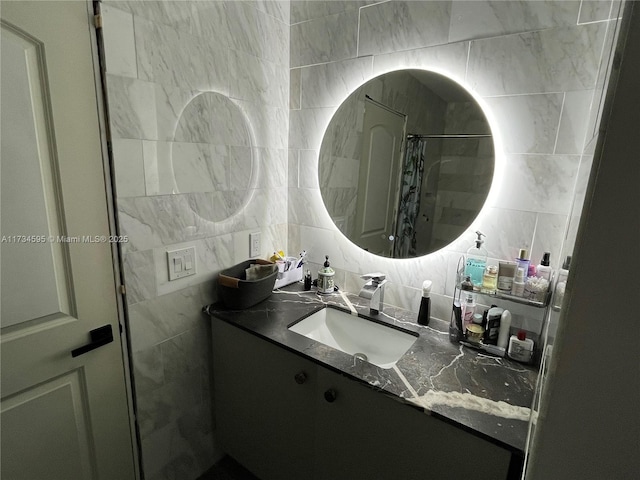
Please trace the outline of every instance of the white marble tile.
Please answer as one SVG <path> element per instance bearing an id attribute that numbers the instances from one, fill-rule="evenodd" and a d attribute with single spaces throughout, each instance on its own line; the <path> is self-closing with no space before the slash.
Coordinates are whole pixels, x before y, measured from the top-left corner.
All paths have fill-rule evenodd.
<path id="1" fill-rule="evenodd" d="M 287 141 L 289 118 L 289 110 L 237 100 L 235 102 L 240 108 L 246 117 L 253 135 L 254 146 L 259 147 L 282 149 L 288 148 Z"/>
<path id="2" fill-rule="evenodd" d="M 288 150 L 267 148 L 259 148 L 257 151 L 257 157 L 260 163 L 259 176 L 256 187 L 268 189 L 286 187 L 288 180 L 288 158 L 287 156 Z"/>
<path id="3" fill-rule="evenodd" d="M 113 138 L 146 139 L 158 139 L 157 116 L 155 106 L 155 86 L 151 83 L 113 75 L 106 75 L 106 89 L 109 100 L 109 120 Z"/>
<path id="4" fill-rule="evenodd" d="M 399 69 L 414 68 L 440 71 L 459 81 L 463 81 L 465 79 L 469 46 L 469 42 L 460 42 L 450 44 L 400 51 L 384 54 L 374 56 L 373 71 L 375 75 Z"/>
<path id="5" fill-rule="evenodd" d="M 288 108 L 288 80 L 289 74 L 288 70 L 279 65 L 236 50 L 230 50 L 229 55 L 229 75 L 233 80 L 230 84 L 230 97 L 256 103 L 262 103 L 281 108 Z"/>
<path id="6" fill-rule="evenodd" d="M 372 76 L 372 67 L 373 57 L 365 57 L 334 62 L 301 68 L 301 108 L 336 107 L 340 105 L 353 91 L 359 87 Z"/>
<path id="7" fill-rule="evenodd" d="M 560 247 L 565 236 L 568 224 L 568 215 L 562 215 L 539 213 L 537 217 L 536 225 L 536 229 L 532 246 L 530 252 L 531 261 L 537 265 L 542 258 L 544 252 L 551 252 L 551 267 L 558 268 L 562 262 Z"/>
<path id="8" fill-rule="evenodd" d="M 287 186 L 291 189 L 298 188 L 299 184 L 299 150 L 293 149 L 288 149 L 288 182 Z"/>
<path id="9" fill-rule="evenodd" d="M 160 387 L 164 382 L 164 375 L 163 366 L 161 361 L 160 345 L 155 345 L 140 351 L 133 353 L 132 358 L 132 363 L 135 382 L 136 392 L 138 396 L 142 396 Z"/>
<path id="10" fill-rule="evenodd" d="M 290 21 L 290 6 L 288 1 L 276 0 L 254 0 L 253 4 L 257 10 L 261 11 L 283 22 L 284 24 L 289 25 Z"/>
<path id="11" fill-rule="evenodd" d="M 298 174 L 299 174 L 298 184 L 300 188 L 312 188 L 317 189 L 319 188 L 318 177 L 318 152 L 315 150 L 301 150 L 299 154 Z"/>
<path id="12" fill-rule="evenodd" d="M 157 129 L 157 139 L 160 140 L 170 141 L 174 140 L 178 123 L 181 118 L 183 110 L 189 105 L 192 99 L 200 93 L 193 90 L 185 90 L 168 85 L 154 84 L 155 90 L 155 106 Z"/>
<path id="13" fill-rule="evenodd" d="M 358 12 L 354 10 L 348 11 L 329 16 L 318 18 L 302 23 L 292 25 L 290 31 L 290 67 L 296 67 L 353 58 L 357 57 L 358 17 Z"/>
<path id="14" fill-rule="evenodd" d="M 228 169 L 229 181 L 229 188 L 233 191 L 240 193 L 245 192 L 252 186 L 252 178 L 257 174 L 258 170 L 257 165 L 258 161 L 253 149 L 247 146 L 230 146 L 228 149 L 229 163 Z"/>
<path id="15" fill-rule="evenodd" d="M 147 250 L 160 245 L 192 240 L 202 236 L 205 232 L 199 232 L 196 215 L 190 206 L 186 195 L 164 195 L 160 196 L 127 198 L 119 200 L 118 206 L 121 234 L 129 236 L 129 242 L 123 245 L 124 251 Z"/>
<path id="16" fill-rule="evenodd" d="M 147 196 L 177 193 L 178 190 L 175 181 L 171 156 L 171 144 L 168 142 L 142 141 L 144 169 L 144 179 L 146 194 Z"/>
<path id="17" fill-rule="evenodd" d="M 294 68 L 290 69 L 289 90 L 289 108 L 293 110 L 297 110 L 301 108 L 301 68 Z"/>
<path id="18" fill-rule="evenodd" d="M 284 187 L 275 189 L 255 189 L 252 200 L 245 208 L 244 213 L 247 228 L 258 227 L 265 227 L 274 224 L 287 223 L 287 188 Z"/>
<path id="19" fill-rule="evenodd" d="M 119 198 L 122 197 L 145 196 L 145 184 L 143 160 L 143 149 L 141 140 L 125 139 L 114 139 L 112 142 L 112 151 L 114 166 L 116 193 Z"/>
<path id="20" fill-rule="evenodd" d="M 392 2 L 384 2 L 360 8 L 358 56 L 386 53 L 448 43 L 449 34 L 451 2 L 437 1 L 419 2 L 411 1 L 396 1 Z M 389 22 L 393 18 L 393 25 Z"/>
<path id="21" fill-rule="evenodd" d="M 582 153 L 587 137 L 587 130 L 590 117 L 590 112 L 595 106 L 591 103 L 594 99 L 594 90 L 585 90 L 587 91 L 566 92 L 560 121 L 558 137 L 555 149 L 555 153 L 560 154 L 578 154 Z"/>
<path id="22" fill-rule="evenodd" d="M 202 301 L 198 287 L 189 287 L 170 294 L 146 300 L 129 306 L 131 344 L 132 352 L 139 352 L 152 347 L 192 328 L 202 321 Z"/>
<path id="23" fill-rule="evenodd" d="M 200 39 L 189 34 L 164 25 L 155 24 L 141 18 L 135 17 L 135 32 L 138 74 L 141 79 L 174 86 L 187 89 L 228 92 L 227 49 L 211 48 L 202 43 Z"/>
<path id="24" fill-rule="evenodd" d="M 225 146 L 196 143 L 175 142 L 171 143 L 171 161 L 177 189 L 176 193 L 205 192 L 212 192 L 218 190 L 227 190 L 229 186 L 228 172 L 229 168 L 229 155 Z"/>
<path id="25" fill-rule="evenodd" d="M 321 228 L 330 229 L 335 228 L 334 224 L 324 206 L 319 189 L 289 189 L 288 210 L 288 222 L 294 224 L 310 226 L 316 226 Z"/>
<path id="26" fill-rule="evenodd" d="M 229 45 L 231 49 L 239 50 L 257 57 L 268 60 L 279 65 L 288 65 L 289 47 L 289 27 L 281 21 L 256 9 L 250 3 L 233 1 L 225 3 L 229 35 Z"/>
<path id="27" fill-rule="evenodd" d="M 449 42 L 464 40 L 498 36 L 521 32 L 532 31 L 566 25 L 574 25 L 577 19 L 581 1 L 559 0 L 538 0 L 534 1 L 524 0 L 473 0 L 452 2 Z"/>
<path id="28" fill-rule="evenodd" d="M 313 109 L 293 110 L 289 112 L 289 148 L 310 149 L 319 149 L 321 144 L 324 133 L 335 111 L 335 108 L 317 108 Z"/>
<path id="29" fill-rule="evenodd" d="M 291 0 L 291 16 L 290 20 L 292 24 L 298 23 L 351 10 L 356 10 L 363 6 L 377 2 L 380 0 L 339 0 L 309 1 L 305 0 L 301 1 L 295 0 Z"/>
<path id="30" fill-rule="evenodd" d="M 147 250 L 145 251 L 129 252 L 124 257 L 124 274 L 126 290 L 126 300 L 129 305 L 157 296 L 153 251 Z"/>
<path id="31" fill-rule="evenodd" d="M 540 31 L 473 41 L 471 45 L 467 75 L 467 81 L 472 88 L 482 95 L 499 95 L 521 93 L 539 93 L 590 89 L 595 86 L 601 51 L 607 24 L 598 23 L 580 26 L 554 28 Z"/>
<path id="32" fill-rule="evenodd" d="M 189 3 L 191 8 L 190 22 L 191 24 L 190 33 L 201 38 L 206 40 L 209 44 L 218 48 L 228 46 L 229 42 L 230 33 L 227 20 L 227 10 L 224 1 L 194 1 Z"/>
<path id="33" fill-rule="evenodd" d="M 593 22 L 598 22 L 612 18 L 613 12 L 613 0 L 582 0 L 580 3 L 580 9 L 578 19 L 578 24 Z"/>
<path id="34" fill-rule="evenodd" d="M 111 74 L 135 78 L 137 78 L 137 69 L 133 22 L 133 18 L 131 14 L 110 5 L 103 5 L 101 11 L 103 18 L 103 39 L 104 43 L 106 72 Z"/>
<path id="35" fill-rule="evenodd" d="M 580 155 L 507 155 L 505 161 L 504 180 L 500 196 L 496 201 L 496 206 L 509 209 L 536 212 L 568 215 L 571 207 L 576 179 L 580 162 Z"/>
<path id="36" fill-rule="evenodd" d="M 126 4 L 135 16 L 149 21 L 154 23 L 172 27 L 177 30 L 183 31 L 187 33 L 193 33 L 194 29 L 193 22 L 194 18 L 191 8 L 191 2 L 183 1 L 157 1 L 131 0 L 129 1 L 122 1 L 118 4 Z"/>
<path id="37" fill-rule="evenodd" d="M 563 98 L 563 94 L 559 93 L 544 94 L 491 97 L 485 99 L 497 122 L 503 140 L 505 153 L 553 153 L 556 140 Z"/>

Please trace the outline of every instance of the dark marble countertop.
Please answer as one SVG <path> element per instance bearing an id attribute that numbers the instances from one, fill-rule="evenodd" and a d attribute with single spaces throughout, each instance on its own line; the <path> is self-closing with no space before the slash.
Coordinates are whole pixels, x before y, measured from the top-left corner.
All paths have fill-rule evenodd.
<path id="1" fill-rule="evenodd" d="M 294 284 L 277 290 L 266 300 L 247 310 L 230 310 L 219 304 L 209 305 L 205 310 L 213 317 L 227 322 L 366 384 L 372 388 L 394 396 L 409 404 L 423 408 L 426 413 L 441 419 L 521 455 L 525 447 L 529 416 L 537 375 L 534 368 L 504 358 L 494 357 L 449 341 L 447 323 L 433 318 L 428 327 L 416 324 L 417 314 L 387 305 L 375 319 L 419 334 L 414 344 L 392 369 L 384 369 L 288 330 L 292 323 L 327 305 L 333 305 L 349 309 L 341 294 L 319 295 L 314 291 L 304 292 L 301 284 Z M 345 294 L 359 313 L 369 316 L 367 300 L 351 294 Z"/>

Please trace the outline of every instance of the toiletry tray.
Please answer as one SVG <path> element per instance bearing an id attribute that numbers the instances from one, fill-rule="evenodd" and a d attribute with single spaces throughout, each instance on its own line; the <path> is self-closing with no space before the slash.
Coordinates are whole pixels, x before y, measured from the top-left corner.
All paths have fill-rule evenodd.
<path id="1" fill-rule="evenodd" d="M 266 299 L 271 295 L 278 272 L 277 266 L 272 262 L 260 259 L 253 259 L 241 263 L 220 272 L 218 279 L 218 298 L 227 308 L 238 309 L 244 309 L 249 308 Z M 256 280 L 247 280 L 245 270 L 254 264 L 272 266 L 272 272 L 265 276 Z"/>
<path id="2" fill-rule="evenodd" d="M 303 280 L 303 269 L 302 264 L 300 267 L 291 269 L 286 271 L 279 271 L 276 279 L 274 288 L 280 288 L 293 283 Z"/>

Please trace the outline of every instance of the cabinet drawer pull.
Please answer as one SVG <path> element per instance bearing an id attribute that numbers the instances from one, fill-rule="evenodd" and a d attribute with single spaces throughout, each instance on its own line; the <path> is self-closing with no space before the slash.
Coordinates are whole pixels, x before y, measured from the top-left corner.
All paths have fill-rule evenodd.
<path id="1" fill-rule="evenodd" d="M 324 397 L 327 402 L 332 403 L 336 400 L 337 396 L 337 392 L 333 389 L 329 389 L 324 392 Z"/>
<path id="2" fill-rule="evenodd" d="M 296 383 L 299 384 L 303 384 L 306 382 L 307 378 L 307 377 L 306 373 L 302 371 L 296 374 L 295 374 L 294 378 Z"/>

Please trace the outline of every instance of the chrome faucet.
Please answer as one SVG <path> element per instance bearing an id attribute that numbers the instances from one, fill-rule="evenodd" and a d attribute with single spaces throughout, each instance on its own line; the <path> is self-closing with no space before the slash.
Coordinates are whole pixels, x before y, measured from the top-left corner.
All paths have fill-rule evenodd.
<path id="1" fill-rule="evenodd" d="M 370 300 L 370 314 L 376 315 L 383 311 L 384 291 L 384 286 L 387 282 L 385 274 L 377 272 L 377 273 L 366 274 L 361 276 L 361 278 L 367 280 L 367 281 L 360 291 L 359 296 Z"/>

